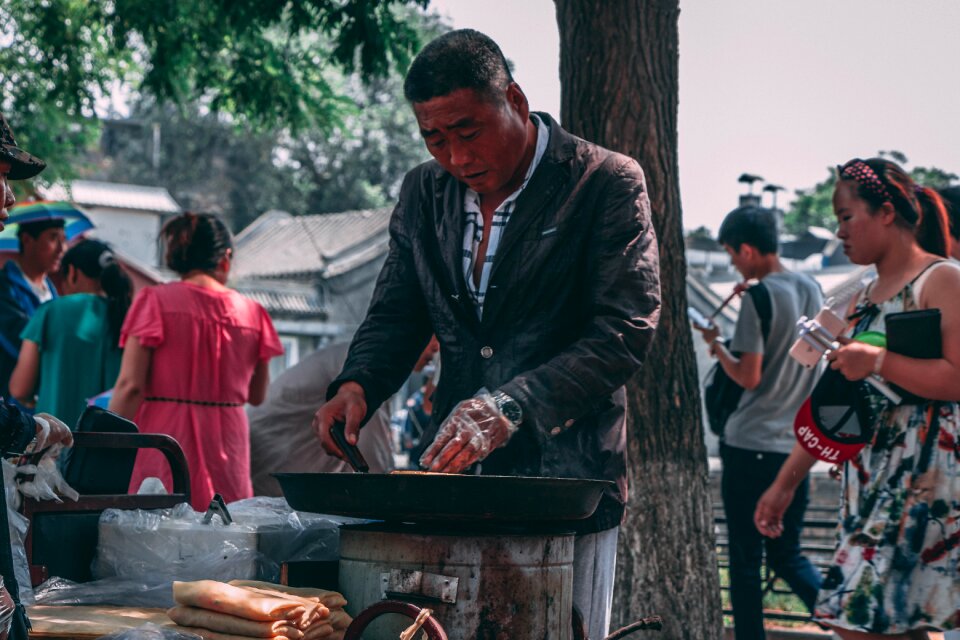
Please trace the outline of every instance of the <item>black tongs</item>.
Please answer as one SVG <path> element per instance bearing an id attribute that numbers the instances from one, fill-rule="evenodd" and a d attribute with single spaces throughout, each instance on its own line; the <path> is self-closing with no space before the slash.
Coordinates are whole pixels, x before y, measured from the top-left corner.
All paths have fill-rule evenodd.
<path id="1" fill-rule="evenodd" d="M 331 427 L 331 436 L 337 445 L 345 455 L 348 463 L 356 472 L 365 473 L 369 472 L 369 467 L 357 446 L 348 444 L 345 435 L 345 422 L 339 421 L 335 421 Z"/>

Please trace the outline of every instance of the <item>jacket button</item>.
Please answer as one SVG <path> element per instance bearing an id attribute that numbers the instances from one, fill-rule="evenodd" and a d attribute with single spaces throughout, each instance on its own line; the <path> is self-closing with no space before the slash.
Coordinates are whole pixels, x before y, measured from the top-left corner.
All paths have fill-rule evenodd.
<path id="1" fill-rule="evenodd" d="M 561 428 L 559 427 L 555 427 L 549 432 L 554 436 L 559 435 L 561 432 Z"/>
<path id="2" fill-rule="evenodd" d="M 485 346 L 480 349 L 480 355 L 485 359 L 490 359 L 493 355 L 493 348 L 489 346 Z"/>
<path id="3" fill-rule="evenodd" d="M 573 419 L 569 419 L 565 421 L 564 426 L 568 428 L 572 426 L 575 422 L 575 420 Z"/>

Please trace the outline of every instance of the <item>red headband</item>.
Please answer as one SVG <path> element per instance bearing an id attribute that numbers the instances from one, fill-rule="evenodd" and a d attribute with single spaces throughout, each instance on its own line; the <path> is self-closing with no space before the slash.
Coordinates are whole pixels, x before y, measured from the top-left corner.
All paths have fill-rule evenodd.
<path id="1" fill-rule="evenodd" d="M 875 171 L 868 165 L 860 159 L 854 159 L 842 166 L 838 166 L 838 174 L 841 179 L 853 179 L 870 193 L 878 197 L 883 201 L 888 201 L 892 202 L 893 198 L 888 190 Z"/>

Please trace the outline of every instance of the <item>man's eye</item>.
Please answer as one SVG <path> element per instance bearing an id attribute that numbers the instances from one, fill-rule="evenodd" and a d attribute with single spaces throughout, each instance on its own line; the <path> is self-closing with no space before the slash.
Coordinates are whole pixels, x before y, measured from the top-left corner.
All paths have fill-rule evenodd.
<path id="1" fill-rule="evenodd" d="M 469 132 L 461 133 L 460 136 L 461 139 L 467 141 L 471 140 L 477 137 L 479 133 L 479 130 L 475 130 Z"/>

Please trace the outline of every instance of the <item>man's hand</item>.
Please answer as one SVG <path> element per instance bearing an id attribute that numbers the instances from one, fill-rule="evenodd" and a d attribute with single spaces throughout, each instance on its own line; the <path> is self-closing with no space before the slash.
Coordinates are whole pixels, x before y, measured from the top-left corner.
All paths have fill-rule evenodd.
<path id="1" fill-rule="evenodd" d="M 434 472 L 459 473 L 473 464 L 486 458 L 489 453 L 505 444 L 517 429 L 502 413 L 490 394 L 484 391 L 474 397 L 459 403 L 441 426 L 435 439 L 419 460 L 421 466 Z"/>
<path id="2" fill-rule="evenodd" d="M 719 328 L 714 324 L 712 324 L 708 327 L 704 327 L 694 324 L 693 328 L 700 332 L 704 341 L 709 345 L 712 345 L 713 341 L 719 337 Z"/>
<path id="3" fill-rule="evenodd" d="M 336 395 L 317 410 L 312 425 L 314 431 L 325 451 L 342 459 L 346 459 L 345 455 L 336 444 L 331 435 L 330 430 L 333 424 L 337 422 L 345 422 L 345 437 L 348 443 L 355 446 L 358 440 L 360 425 L 367 412 L 367 405 L 363 388 L 355 382 L 345 382 L 339 388 Z"/>
<path id="4" fill-rule="evenodd" d="M 73 445 L 73 436 L 69 427 L 53 415 L 45 413 L 39 413 L 34 416 L 36 427 L 36 439 L 33 451 L 38 452 L 55 444 L 60 443 L 68 447 Z"/>
<path id="5" fill-rule="evenodd" d="M 758 531 L 764 536 L 771 538 L 778 538 L 783 532 L 783 517 L 794 496 L 794 492 L 780 488 L 775 481 L 762 495 L 755 508 L 754 523 Z"/>

